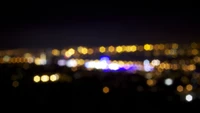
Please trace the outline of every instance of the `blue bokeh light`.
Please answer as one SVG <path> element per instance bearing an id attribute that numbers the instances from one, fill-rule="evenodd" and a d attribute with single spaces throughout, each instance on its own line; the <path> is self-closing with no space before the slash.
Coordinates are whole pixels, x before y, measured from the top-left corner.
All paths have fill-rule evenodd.
<path id="1" fill-rule="evenodd" d="M 100 56 L 100 61 L 110 61 L 110 58 L 107 56 L 102 56 L 101 58 Z"/>

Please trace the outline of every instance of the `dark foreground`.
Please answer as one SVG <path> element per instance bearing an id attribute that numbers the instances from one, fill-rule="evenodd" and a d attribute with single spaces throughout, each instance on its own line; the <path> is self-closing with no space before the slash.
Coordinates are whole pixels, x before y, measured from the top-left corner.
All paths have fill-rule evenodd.
<path id="1" fill-rule="evenodd" d="M 166 87 L 162 85 L 158 87 L 150 87 L 146 85 L 145 79 L 140 76 L 136 74 L 132 75 L 132 74 L 127 75 L 120 73 L 109 73 L 100 75 L 104 77 L 96 76 L 99 72 L 94 72 L 89 75 L 90 72 L 79 72 L 86 75 L 82 77 L 74 79 L 74 76 L 71 76 L 72 81 L 62 81 L 42 83 L 34 83 L 32 79 L 34 74 L 39 73 L 48 72 L 48 69 L 44 70 L 35 67 L 25 70 L 18 67 L 9 67 L 1 66 L 1 92 L 2 96 L 1 100 L 1 104 L 14 106 L 21 105 L 55 105 L 64 106 L 68 108 L 64 108 L 60 107 L 59 109 L 67 109 L 67 111 L 81 112 L 84 111 L 92 111 L 94 112 L 99 111 L 103 112 L 110 111 L 115 112 L 138 111 L 146 111 L 150 112 L 162 110 L 171 112 L 171 110 L 181 111 L 188 110 L 194 110 L 194 108 L 197 108 L 200 103 L 199 99 L 196 99 L 191 102 L 187 102 L 178 94 L 174 91 L 175 87 Z M 11 77 L 13 73 L 18 74 L 22 74 L 25 76 L 19 80 L 19 87 L 13 87 Z M 103 93 L 101 89 L 106 86 L 110 88 L 109 93 Z M 62 71 L 56 68 L 51 72 L 58 71 Z M 70 75 L 73 73 L 69 71 Z"/>

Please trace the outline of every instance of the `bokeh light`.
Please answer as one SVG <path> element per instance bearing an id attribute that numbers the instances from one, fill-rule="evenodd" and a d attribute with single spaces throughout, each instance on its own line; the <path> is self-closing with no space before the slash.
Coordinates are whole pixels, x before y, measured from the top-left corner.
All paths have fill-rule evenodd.
<path id="1" fill-rule="evenodd" d="M 108 94 L 110 90 L 109 87 L 105 86 L 104 88 L 103 86 L 103 93 L 107 94 L 107 92 Z"/>
<path id="2" fill-rule="evenodd" d="M 49 80 L 49 76 L 47 75 L 42 75 L 41 77 L 41 81 L 44 82 L 48 82 Z"/>
<path id="3" fill-rule="evenodd" d="M 37 83 L 40 82 L 40 76 L 37 75 L 33 77 L 33 81 Z"/>

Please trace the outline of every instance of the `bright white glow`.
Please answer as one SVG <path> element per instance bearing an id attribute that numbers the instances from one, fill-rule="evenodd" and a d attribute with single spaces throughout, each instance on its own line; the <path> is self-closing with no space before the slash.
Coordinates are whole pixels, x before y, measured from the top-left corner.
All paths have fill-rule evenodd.
<path id="1" fill-rule="evenodd" d="M 150 64 L 149 60 L 144 60 L 143 64 L 144 66 L 144 71 L 148 72 L 152 70 L 152 66 Z"/>
<path id="2" fill-rule="evenodd" d="M 85 65 L 86 68 L 90 68 L 101 69 L 107 69 L 108 65 L 106 61 L 97 61 L 99 62 L 92 61 L 88 61 L 90 62 L 86 62 Z"/>
<path id="3" fill-rule="evenodd" d="M 148 65 L 144 65 L 144 71 L 149 72 L 153 69 L 152 68 L 151 66 L 147 64 Z"/>
<path id="4" fill-rule="evenodd" d="M 57 64 L 60 66 L 65 66 L 66 62 L 64 59 L 59 59 L 61 60 L 58 60 Z"/>
<path id="5" fill-rule="evenodd" d="M 89 61 L 85 63 L 85 67 L 88 68 L 95 68 L 96 62 L 92 61 Z"/>
<path id="6" fill-rule="evenodd" d="M 115 63 L 112 63 L 108 65 L 108 68 L 111 70 L 117 70 L 121 67 L 119 65 Z"/>
<path id="7" fill-rule="evenodd" d="M 152 60 L 151 64 L 154 66 L 156 66 L 160 65 L 160 60 L 156 59 Z"/>
<path id="8" fill-rule="evenodd" d="M 97 62 L 95 65 L 95 68 L 98 69 L 107 69 L 108 65 L 106 61 L 99 61 L 101 62 Z"/>
<path id="9" fill-rule="evenodd" d="M 146 65 L 150 64 L 149 63 L 149 60 L 145 59 L 147 60 L 144 60 L 143 64 Z"/>
<path id="10" fill-rule="evenodd" d="M 173 80 L 171 78 L 167 78 L 167 80 L 166 78 L 164 82 L 165 84 L 165 85 L 169 86 L 173 84 Z"/>
<path id="11" fill-rule="evenodd" d="M 185 99 L 187 102 L 191 102 L 193 100 L 193 96 L 191 94 L 187 94 L 189 95 L 186 95 Z"/>
<path id="12" fill-rule="evenodd" d="M 76 67 L 77 65 L 77 61 L 73 59 L 71 59 L 66 62 L 67 67 Z"/>

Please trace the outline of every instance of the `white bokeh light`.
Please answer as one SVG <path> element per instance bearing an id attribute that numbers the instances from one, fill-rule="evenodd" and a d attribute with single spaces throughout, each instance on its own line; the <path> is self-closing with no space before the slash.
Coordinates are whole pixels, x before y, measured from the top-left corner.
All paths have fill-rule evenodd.
<path id="1" fill-rule="evenodd" d="M 193 100 L 193 96 L 190 94 L 189 94 L 185 96 L 185 100 L 188 102 L 191 102 Z"/>
<path id="2" fill-rule="evenodd" d="M 160 65 L 160 60 L 156 59 L 152 60 L 151 64 L 154 66 L 156 66 Z"/>
<path id="3" fill-rule="evenodd" d="M 167 80 L 166 78 L 164 82 L 165 84 L 165 85 L 169 86 L 173 84 L 173 80 L 171 78 L 167 78 Z"/>
<path id="4" fill-rule="evenodd" d="M 97 63 L 93 61 L 89 61 L 87 62 L 83 65 L 87 68 L 94 68 L 96 64 Z"/>
<path id="5" fill-rule="evenodd" d="M 96 63 L 95 68 L 98 69 L 107 69 L 107 65 L 108 65 L 106 61 L 100 61 Z"/>
<path id="6" fill-rule="evenodd" d="M 117 70 L 121 67 L 116 63 L 110 63 L 108 66 L 109 69 L 112 70 Z"/>
<path id="7" fill-rule="evenodd" d="M 77 65 L 77 61 L 75 59 L 71 59 L 66 62 L 67 67 L 76 67 Z"/>

